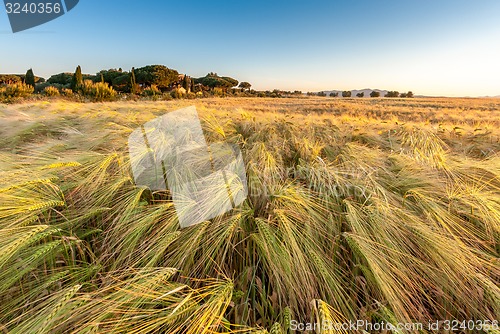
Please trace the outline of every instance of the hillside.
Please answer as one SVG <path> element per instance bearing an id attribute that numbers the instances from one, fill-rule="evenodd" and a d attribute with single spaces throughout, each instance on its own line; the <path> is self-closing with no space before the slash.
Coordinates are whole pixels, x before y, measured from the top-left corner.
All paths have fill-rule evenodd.
<path id="1" fill-rule="evenodd" d="M 355 98 L 358 93 L 364 93 L 364 97 L 368 97 L 369 98 L 372 91 L 375 91 L 380 93 L 380 97 L 385 97 L 388 91 L 387 90 L 371 89 L 367 88 L 367 89 L 356 90 L 352 90 L 351 92 L 351 96 Z M 342 90 L 330 90 L 328 91 L 324 91 L 322 92 L 326 93 L 328 97 L 331 93 L 337 93 L 339 97 L 342 97 Z"/>

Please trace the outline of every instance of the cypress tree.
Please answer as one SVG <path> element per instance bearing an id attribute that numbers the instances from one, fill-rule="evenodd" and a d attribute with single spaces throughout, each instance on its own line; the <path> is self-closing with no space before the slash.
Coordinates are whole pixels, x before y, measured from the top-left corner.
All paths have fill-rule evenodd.
<path id="1" fill-rule="evenodd" d="M 32 69 L 30 69 L 26 72 L 25 79 L 25 84 L 30 86 L 35 87 L 35 77 L 33 73 Z"/>
<path id="2" fill-rule="evenodd" d="M 189 76 L 185 75 L 183 81 L 182 85 L 184 89 L 186 89 L 187 92 L 191 92 L 192 82 L 191 78 Z"/>
<path id="3" fill-rule="evenodd" d="M 136 82 L 135 71 L 133 67 L 131 70 L 130 79 L 130 84 L 131 86 L 130 90 L 131 94 L 136 94 L 137 92 L 137 86 Z"/>
<path id="4" fill-rule="evenodd" d="M 81 69 L 80 65 L 78 65 L 72 79 L 71 85 L 71 89 L 75 92 L 83 85 L 83 78 Z"/>

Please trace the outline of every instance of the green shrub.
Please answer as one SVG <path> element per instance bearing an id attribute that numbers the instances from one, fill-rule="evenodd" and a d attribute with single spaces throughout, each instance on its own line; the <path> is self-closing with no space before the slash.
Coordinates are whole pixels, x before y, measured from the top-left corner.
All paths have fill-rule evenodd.
<path id="1" fill-rule="evenodd" d="M 93 101 L 107 101 L 114 100 L 117 94 L 115 90 L 111 87 L 110 87 L 108 83 L 99 82 L 95 83 L 90 80 L 85 80 L 80 87 L 80 91 L 83 96 L 89 98 Z"/>
<path id="2" fill-rule="evenodd" d="M 72 77 L 72 73 L 60 73 L 58 74 L 52 75 L 47 81 L 48 83 L 53 84 L 70 85 L 71 83 Z"/>
<path id="3" fill-rule="evenodd" d="M 170 93 L 172 97 L 178 99 L 185 98 L 187 94 L 187 92 L 183 87 L 175 89 Z"/>
<path id="4" fill-rule="evenodd" d="M 142 93 L 143 96 L 152 97 L 159 95 L 163 94 L 162 93 L 158 88 L 156 85 L 151 85 L 151 86 L 145 89 L 144 90 Z"/>
<path id="5" fill-rule="evenodd" d="M 65 96 L 73 96 L 73 91 L 71 89 L 67 88 L 62 88 L 61 91 L 62 95 Z"/>
<path id="6" fill-rule="evenodd" d="M 51 97 L 58 96 L 60 95 L 60 92 L 58 88 L 53 86 L 47 86 L 43 91 L 44 95 Z"/>
<path id="7" fill-rule="evenodd" d="M 64 88 L 68 88 L 69 86 L 68 84 L 68 86 L 56 83 L 53 84 L 46 82 L 42 83 L 37 83 L 35 86 L 35 91 L 34 91 L 36 94 L 43 93 L 47 87 L 52 87 L 56 88 L 60 91 Z"/>
<path id="8" fill-rule="evenodd" d="M 174 99 L 173 98 L 171 94 L 172 93 L 163 93 L 161 99 L 165 101 L 169 101 Z"/>
<path id="9" fill-rule="evenodd" d="M 54 86 L 47 82 L 43 82 L 45 83 L 36 84 L 35 87 L 34 92 L 38 94 L 39 93 L 43 93 L 45 89 L 46 88 L 50 86 Z"/>
<path id="10" fill-rule="evenodd" d="M 222 97 L 225 96 L 225 93 L 223 89 L 219 87 L 217 87 L 213 89 L 213 95 L 218 97 Z"/>

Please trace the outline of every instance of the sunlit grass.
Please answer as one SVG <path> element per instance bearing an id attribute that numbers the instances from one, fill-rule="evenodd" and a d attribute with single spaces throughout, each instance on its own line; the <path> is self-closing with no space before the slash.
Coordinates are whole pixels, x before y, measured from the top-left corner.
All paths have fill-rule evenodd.
<path id="1" fill-rule="evenodd" d="M 500 102 L 488 99 L 381 99 L 347 100 L 314 98 L 308 99 L 214 99 L 194 101 L 82 104 L 64 102 L 0 105 L 0 319 L 0 329 L 8 333 L 209 333 L 250 332 L 291 333 L 290 321 L 308 322 L 366 320 L 373 322 L 423 322 L 448 319 L 471 320 L 497 320 L 500 313 Z M 242 150 L 248 178 L 249 198 L 232 212 L 181 231 L 169 191 L 152 191 L 134 184 L 129 164 L 127 142 L 129 133 L 154 117 L 196 103 L 208 142 L 224 141 L 238 145 Z"/>

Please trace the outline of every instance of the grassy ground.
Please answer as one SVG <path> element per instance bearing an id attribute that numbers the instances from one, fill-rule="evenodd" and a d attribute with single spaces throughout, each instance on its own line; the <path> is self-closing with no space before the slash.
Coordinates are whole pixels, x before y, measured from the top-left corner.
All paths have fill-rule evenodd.
<path id="1" fill-rule="evenodd" d="M 58 100 L 0 106 L 0 329 L 7 333 L 196 333 L 265 331 L 290 334 L 292 321 L 307 322 L 362 320 L 393 323 L 451 319 L 483 321 L 498 320 L 500 312 L 500 99 L 344 99 L 322 98 L 286 99 L 253 99 L 236 98 L 160 102 L 72 103 Z M 168 192 L 154 192 L 134 185 L 128 161 L 127 136 L 136 128 L 159 115 L 193 104 L 197 106 L 207 141 L 237 143 L 244 154 L 250 193 L 247 201 L 233 212 L 181 231 Z"/>

